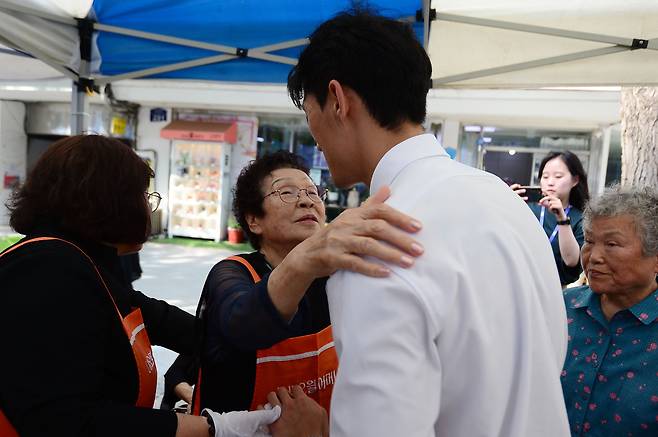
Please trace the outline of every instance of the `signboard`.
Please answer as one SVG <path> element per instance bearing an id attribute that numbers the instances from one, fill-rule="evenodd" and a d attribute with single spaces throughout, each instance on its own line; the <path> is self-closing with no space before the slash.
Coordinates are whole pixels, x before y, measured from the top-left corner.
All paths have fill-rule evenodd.
<path id="1" fill-rule="evenodd" d="M 154 108 L 150 110 L 150 121 L 153 122 L 163 122 L 167 121 L 167 110 L 163 108 Z"/>
<path id="2" fill-rule="evenodd" d="M 4 189 L 13 189 L 18 187 L 20 183 L 20 176 L 16 175 L 13 175 L 5 173 L 4 178 L 4 183 L 3 185 Z"/>

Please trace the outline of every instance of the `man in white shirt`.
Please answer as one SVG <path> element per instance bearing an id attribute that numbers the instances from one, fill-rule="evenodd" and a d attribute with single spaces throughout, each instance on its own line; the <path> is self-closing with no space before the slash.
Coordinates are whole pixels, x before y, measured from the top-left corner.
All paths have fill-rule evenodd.
<path id="1" fill-rule="evenodd" d="M 559 377 L 565 356 L 567 335 L 565 310 L 556 268 L 548 241 L 528 207 L 496 176 L 453 162 L 432 135 L 423 133 L 427 93 L 430 86 L 431 64 L 409 25 L 363 12 L 342 14 L 322 24 L 310 37 L 310 43 L 289 75 L 288 88 L 294 103 L 305 111 L 311 132 L 328 161 L 335 184 L 342 187 L 365 181 L 373 192 L 387 184 L 393 192 L 387 203 L 424 223 L 416 237 L 426 251 L 409 270 L 389 265 L 389 278 L 372 278 L 342 270 L 331 277 L 327 289 L 335 342 L 340 364 L 332 398 L 330 432 L 332 437 L 353 436 L 469 436 L 567 436 L 569 431 Z"/>

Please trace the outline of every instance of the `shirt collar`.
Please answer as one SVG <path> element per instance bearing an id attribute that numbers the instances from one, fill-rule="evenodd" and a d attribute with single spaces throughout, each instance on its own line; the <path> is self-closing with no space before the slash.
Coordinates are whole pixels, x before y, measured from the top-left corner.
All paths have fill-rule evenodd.
<path id="1" fill-rule="evenodd" d="M 648 325 L 657 320 L 658 320 L 658 288 L 643 300 L 628 309 L 629 312 L 645 325 Z M 591 314 L 600 309 L 599 298 L 589 287 L 585 287 L 578 296 L 574 296 L 567 304 L 571 309 L 588 309 Z"/>
<path id="2" fill-rule="evenodd" d="M 433 134 L 420 134 L 407 139 L 396 145 L 388 151 L 381 159 L 376 167 L 371 180 L 370 189 L 370 193 L 376 193 L 382 186 L 391 184 L 402 169 L 414 161 L 431 156 L 440 156 L 449 158 L 449 156 L 441 146 L 436 138 Z"/>
<path id="3" fill-rule="evenodd" d="M 647 326 L 658 319 L 658 289 L 657 289 L 644 299 L 630 308 L 629 307 L 629 311 L 640 321 Z"/>
<path id="4" fill-rule="evenodd" d="M 600 303 L 600 296 L 592 291 L 589 286 L 584 286 L 570 301 L 566 303 L 567 306 L 573 309 L 586 312 L 588 316 L 594 319 L 602 326 L 608 328 L 608 322 L 602 310 Z"/>
<path id="5" fill-rule="evenodd" d="M 578 294 L 574 296 L 566 303 L 569 308 L 574 309 L 584 308 L 588 308 L 592 306 L 595 295 L 589 287 L 583 287 Z"/>

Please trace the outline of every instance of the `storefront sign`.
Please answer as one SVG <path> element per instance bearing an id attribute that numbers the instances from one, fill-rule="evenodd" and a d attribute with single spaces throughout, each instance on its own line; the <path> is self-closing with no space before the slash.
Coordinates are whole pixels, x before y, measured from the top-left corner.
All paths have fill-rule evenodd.
<path id="1" fill-rule="evenodd" d="M 126 118 L 118 116 L 112 116 L 111 127 L 110 133 L 114 136 L 123 136 L 126 131 L 127 122 Z"/>
<path id="2" fill-rule="evenodd" d="M 153 122 L 163 122 L 167 121 L 167 113 L 166 109 L 162 108 L 154 108 L 150 110 L 150 121 Z"/>
<path id="3" fill-rule="evenodd" d="M 237 126 L 236 122 L 230 123 L 204 122 L 196 122 L 180 120 L 176 120 L 164 127 L 161 131 L 161 137 L 169 139 L 209 141 L 220 142 L 226 142 L 232 144 L 236 142 L 237 138 Z"/>
<path id="4" fill-rule="evenodd" d="M 4 183 L 3 185 L 4 189 L 13 189 L 18 187 L 20 183 L 20 176 L 16 175 L 13 175 L 5 173 L 4 178 Z"/>

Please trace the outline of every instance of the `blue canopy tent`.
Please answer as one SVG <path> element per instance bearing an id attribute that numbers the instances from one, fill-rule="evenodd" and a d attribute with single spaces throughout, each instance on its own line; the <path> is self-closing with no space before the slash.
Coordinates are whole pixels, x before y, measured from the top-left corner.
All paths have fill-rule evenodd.
<path id="1" fill-rule="evenodd" d="M 33 55 L 74 81 L 77 88 L 72 100 L 72 133 L 86 130 L 82 115 L 86 102 L 86 93 L 98 87 L 118 80 L 142 78 L 156 78 L 268 83 L 285 83 L 291 67 L 307 42 L 307 36 L 322 22 L 342 11 L 363 5 L 385 16 L 411 22 L 421 40 L 427 41 L 429 33 L 429 19 L 423 20 L 423 8 L 429 9 L 429 0 L 375 0 L 371 1 L 345 0 L 181 0 L 174 2 L 166 0 L 96 0 L 92 3 L 88 0 L 0 0 L 0 43 Z M 61 12 L 72 4 L 77 7 L 74 15 Z"/>
<path id="2" fill-rule="evenodd" d="M 203 0 L 191 0 L 172 2 L 165 0 L 122 1 L 110 0 L 96 0 L 93 4 L 92 15 L 97 21 L 94 26 L 98 33 L 97 43 L 101 58 L 99 84 L 121 79 L 139 77 L 212 80 L 240 82 L 285 83 L 289 71 L 307 42 L 306 38 L 320 23 L 359 2 L 340 0 L 293 1 L 289 0 L 231 0 L 227 1 Z M 416 21 L 416 14 L 423 5 L 420 0 L 375 0 L 367 3 L 376 11 L 389 17 L 413 21 L 422 39 L 423 24 Z"/>
<path id="3" fill-rule="evenodd" d="M 436 0 L 179 0 L 68 0 L 0 0 L 0 44 L 32 55 L 76 82 L 78 91 L 73 100 L 73 132 L 84 130 L 80 108 L 85 106 L 85 90 L 119 80 L 139 78 L 164 78 L 267 83 L 285 83 L 288 71 L 306 42 L 306 38 L 318 24 L 345 9 L 366 5 L 384 15 L 413 23 L 433 62 L 434 87 L 523 88 L 549 86 L 618 85 L 656 84 L 658 63 L 658 3 L 654 0 Z"/>

